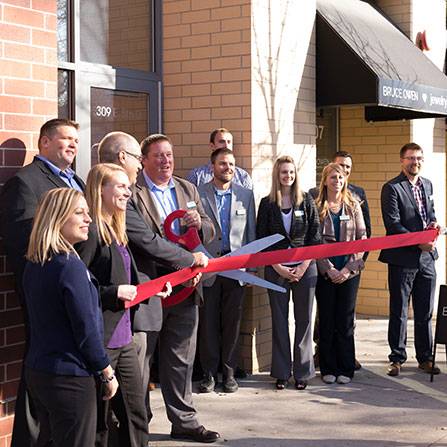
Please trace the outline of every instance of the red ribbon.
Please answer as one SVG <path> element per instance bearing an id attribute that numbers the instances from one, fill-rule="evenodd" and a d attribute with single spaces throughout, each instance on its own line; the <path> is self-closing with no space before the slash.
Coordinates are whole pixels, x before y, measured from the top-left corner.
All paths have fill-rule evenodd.
<path id="1" fill-rule="evenodd" d="M 173 287 L 191 279 L 199 272 L 207 273 L 246 268 L 252 268 L 281 263 L 325 258 L 361 252 L 367 252 L 381 249 L 385 249 L 424 244 L 434 241 L 438 235 L 438 229 L 430 229 L 422 231 L 373 238 L 347 242 L 341 242 L 294 248 L 236 256 L 231 256 L 220 258 L 210 259 L 207 268 L 195 267 L 186 268 L 152 280 L 137 286 L 137 297 L 131 302 L 125 302 L 125 307 L 130 307 L 137 304 L 162 291 L 168 281 Z"/>

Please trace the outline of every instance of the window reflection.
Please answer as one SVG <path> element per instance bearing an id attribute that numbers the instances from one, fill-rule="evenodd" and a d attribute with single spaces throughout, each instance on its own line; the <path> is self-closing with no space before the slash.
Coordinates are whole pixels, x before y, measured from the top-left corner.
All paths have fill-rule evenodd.
<path id="1" fill-rule="evenodd" d="M 58 118 L 71 118 L 71 112 L 70 81 L 70 75 L 69 71 L 65 70 L 58 70 Z"/>
<path id="2" fill-rule="evenodd" d="M 69 27 L 69 0 L 57 0 L 57 40 L 58 60 L 61 61 L 66 62 L 70 61 L 69 48 L 69 35 L 68 31 Z"/>

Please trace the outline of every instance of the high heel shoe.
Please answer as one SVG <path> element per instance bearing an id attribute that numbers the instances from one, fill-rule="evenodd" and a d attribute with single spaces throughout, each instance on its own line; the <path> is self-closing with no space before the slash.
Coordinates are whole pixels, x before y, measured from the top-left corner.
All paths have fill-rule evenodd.
<path id="1" fill-rule="evenodd" d="M 295 383 L 295 388 L 298 390 L 302 390 L 306 389 L 306 388 L 308 384 L 306 380 L 296 380 Z"/>
<path id="2" fill-rule="evenodd" d="M 279 379 L 277 379 L 276 384 L 276 389 L 281 390 L 285 389 L 287 382 L 287 380 Z"/>

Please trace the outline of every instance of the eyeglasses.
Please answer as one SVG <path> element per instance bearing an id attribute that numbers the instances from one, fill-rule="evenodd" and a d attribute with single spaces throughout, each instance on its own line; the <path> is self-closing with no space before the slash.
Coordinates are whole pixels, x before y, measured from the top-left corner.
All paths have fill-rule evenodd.
<path id="1" fill-rule="evenodd" d="M 424 161 L 424 157 L 420 156 L 405 156 L 407 157 L 402 157 L 402 158 L 413 162 L 417 161 L 418 162 L 422 162 Z"/>
<path id="2" fill-rule="evenodd" d="M 139 161 L 140 162 L 142 162 L 143 156 L 141 155 L 134 154 L 130 152 L 126 151 L 123 151 L 127 154 L 133 157 Z"/>

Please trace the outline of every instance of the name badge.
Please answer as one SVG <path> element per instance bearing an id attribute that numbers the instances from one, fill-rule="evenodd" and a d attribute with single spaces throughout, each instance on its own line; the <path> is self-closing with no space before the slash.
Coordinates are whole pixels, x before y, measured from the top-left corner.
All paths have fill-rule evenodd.
<path id="1" fill-rule="evenodd" d="M 236 215 L 246 215 L 246 210 L 244 209 L 240 209 L 236 210 Z"/>
<path id="2" fill-rule="evenodd" d="M 197 207 L 196 202 L 194 201 L 189 201 L 188 203 L 187 201 L 186 207 L 189 209 L 193 209 Z"/>
<path id="3" fill-rule="evenodd" d="M 340 216 L 340 221 L 349 221 L 350 219 L 351 218 L 347 215 L 343 214 L 341 215 Z"/>
<path id="4" fill-rule="evenodd" d="M 429 198 L 430 201 L 433 201 L 434 200 L 433 195 L 430 195 Z"/>
<path id="5" fill-rule="evenodd" d="M 294 213 L 295 217 L 300 217 L 304 216 L 304 211 L 302 210 L 295 210 Z"/>

